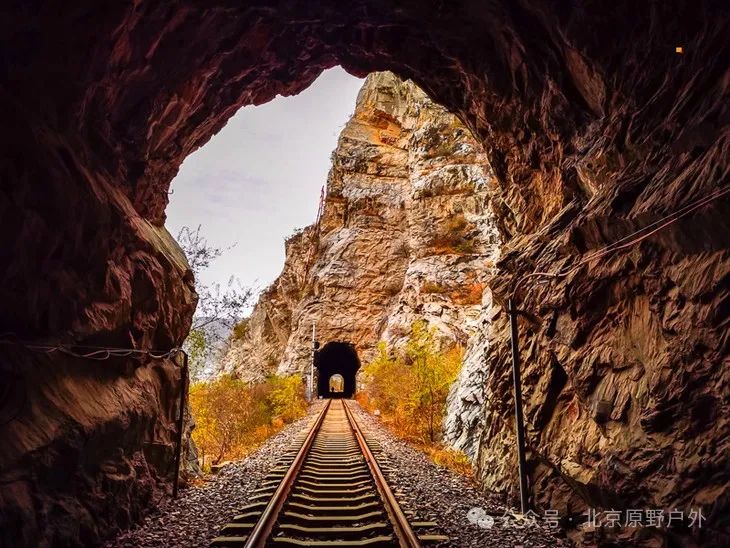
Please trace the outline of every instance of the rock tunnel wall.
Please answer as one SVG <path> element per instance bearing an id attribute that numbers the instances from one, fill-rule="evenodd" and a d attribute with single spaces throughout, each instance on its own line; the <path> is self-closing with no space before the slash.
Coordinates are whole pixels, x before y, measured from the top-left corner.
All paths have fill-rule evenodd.
<path id="1" fill-rule="evenodd" d="M 500 189 L 496 204 L 505 251 L 492 287 L 494 302 L 503 303 L 513 283 L 535 270 L 552 272 L 728 183 L 728 13 L 724 3 L 710 0 L 672 3 L 534 1 L 405 1 L 396 8 L 384 1 L 209 2 L 71 2 L 10 2 L 0 23 L 0 112 L 4 121 L 0 165 L 0 330 L 24 339 L 157 348 L 178 345 L 188 329 L 194 301 L 190 277 L 161 228 L 169 183 L 185 156 L 206 142 L 238 108 L 302 90 L 325 68 L 338 64 L 359 75 L 386 69 L 411 79 L 465 122 L 484 143 Z M 533 493 L 539 506 L 561 509 L 603 503 L 642 507 L 702 506 L 715 532 L 728 525 L 728 257 L 730 206 L 721 198 L 648 239 L 547 283 L 522 285 L 517 297 L 530 315 L 523 323 L 526 407 Z M 99 364 L 98 371 L 61 354 L 36 357 L 17 347 L 2 357 L 33 381 L 29 405 L 1 429 L 6 444 L 1 454 L 3 535 L 32 542 L 93 542 L 134 517 L 164 479 L 143 449 L 146 442 L 170 446 L 171 433 L 161 426 L 174 399 L 172 363 Z M 484 429 L 479 447 L 479 477 L 487 488 L 507 490 L 514 484 L 505 314 L 495 318 L 486 359 Z M 48 483 L 58 454 L 76 463 L 74 482 Z M 78 434 L 100 447 L 82 467 Z M 597 400 L 610 401 L 611 415 L 597 423 L 592 411 Z M 116 478 L 127 478 L 124 489 L 109 486 Z"/>

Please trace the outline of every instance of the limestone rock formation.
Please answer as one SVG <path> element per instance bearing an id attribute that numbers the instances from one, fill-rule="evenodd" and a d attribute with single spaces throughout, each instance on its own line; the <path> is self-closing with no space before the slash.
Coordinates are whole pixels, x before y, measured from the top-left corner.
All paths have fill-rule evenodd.
<path id="1" fill-rule="evenodd" d="M 436 328 L 443 345 L 467 344 L 480 311 L 485 279 L 491 274 L 499 252 L 499 240 L 489 198 L 494 186 L 484 151 L 458 119 L 433 102 L 411 82 L 403 82 L 390 72 L 370 74 L 359 94 L 354 114 L 340 135 L 327 185 L 321 219 L 286 241 L 286 262 L 281 276 L 265 291 L 247 322 L 245 336 L 232 344 L 222 367 L 250 380 L 275 372 L 288 374 L 308 371 L 311 355 L 312 324 L 316 325 L 318 341 L 323 344 L 332 341 L 352 343 L 363 361 L 371 357 L 379 339 L 397 345 L 403 343 L 414 320 L 423 319 Z"/>
<path id="2" fill-rule="evenodd" d="M 528 315 L 521 320 L 531 491 L 535 507 L 580 512 L 589 506 L 640 508 L 701 508 L 707 519 L 702 530 L 672 532 L 700 543 L 729 541 L 730 419 L 727 411 L 730 208 L 727 191 L 730 133 L 727 94 L 730 23 L 726 3 L 714 0 L 663 2 L 478 1 L 282 0 L 153 2 L 149 1 L 68 2 L 9 2 L 3 13 L 0 55 L 0 334 L 13 333 L 0 367 L 31 403 L 18 405 L 5 395 L 0 420 L 0 540 L 17 545 L 91 543 L 136 519 L 170 483 L 161 459 L 173 438 L 169 417 L 175 401 L 176 369 L 169 360 L 152 363 L 129 358 L 101 364 L 59 353 L 35 354 L 17 340 L 164 349 L 180 345 L 189 327 L 194 303 L 190 276 L 159 246 L 169 185 L 183 159 L 220 129 L 239 107 L 302 91 L 325 69 L 339 64 L 357 75 L 385 69 L 410 79 L 463 121 L 486 149 L 499 191 L 492 199 L 503 248 L 490 289 L 499 310 L 519 280 L 517 299 Z M 486 489 L 509 492 L 516 483 L 506 317 L 493 315 L 485 370 L 484 415 L 477 474 Z M 571 269 L 588 254 L 654 223 L 659 232 Z M 661 219 L 704 196 L 713 199 L 670 225 Z M 565 274 L 528 283 L 533 272 Z"/>
<path id="3" fill-rule="evenodd" d="M 301 301 L 309 267 L 309 258 L 312 254 L 313 246 L 314 227 L 310 226 L 289 237 L 286 241 L 286 258 L 282 273 L 272 285 L 263 291 L 252 313 L 245 321 L 246 325 L 244 334 L 239 338 L 233 338 L 220 360 L 219 367 L 245 380 L 257 381 L 276 371 L 292 331 L 292 314 Z"/>
<path id="4" fill-rule="evenodd" d="M 499 305 L 494 303 L 491 291 L 488 286 L 483 294 L 482 307 L 475 330 L 468 342 L 461 370 L 449 393 L 443 425 L 444 440 L 450 445 L 466 454 L 473 463 L 477 463 L 477 457 L 482 439 L 485 406 L 486 382 L 490 364 L 488 351 L 492 342 L 492 319 L 499 310 Z"/>

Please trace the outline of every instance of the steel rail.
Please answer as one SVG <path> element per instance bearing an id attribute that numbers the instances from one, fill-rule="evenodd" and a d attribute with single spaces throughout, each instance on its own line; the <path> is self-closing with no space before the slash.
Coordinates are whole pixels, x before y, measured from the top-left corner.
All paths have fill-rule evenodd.
<path id="1" fill-rule="evenodd" d="M 399 546 L 406 548 L 420 548 L 421 544 L 417 536 L 399 505 L 363 435 L 347 403 L 343 400 L 343 406 L 350 425 L 354 433 L 359 446 L 364 456 L 369 469 L 374 479 L 382 501 L 389 516 L 399 542 Z"/>
<path id="2" fill-rule="evenodd" d="M 310 430 L 301 447 L 293 461 L 247 539 L 244 548 L 261 548 L 265 546 L 270 535 L 297 476 L 326 415 L 332 400 L 328 400 Z"/>

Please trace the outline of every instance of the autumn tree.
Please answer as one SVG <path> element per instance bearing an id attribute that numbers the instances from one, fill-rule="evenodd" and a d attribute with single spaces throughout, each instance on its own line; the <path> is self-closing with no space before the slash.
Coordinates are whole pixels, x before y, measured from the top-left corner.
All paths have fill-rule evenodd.
<path id="1" fill-rule="evenodd" d="M 261 383 L 248 383 L 227 374 L 212 380 L 194 383 L 190 389 L 190 405 L 197 424 L 192 436 L 200 451 L 204 463 L 218 464 L 223 460 L 230 460 L 242 457 L 282 426 L 304 415 L 307 407 L 302 380 L 297 376 L 282 377 L 273 376 Z"/>
<path id="2" fill-rule="evenodd" d="M 271 389 L 268 395 L 268 402 L 272 416 L 286 423 L 290 422 L 301 416 L 306 412 L 307 406 L 304 389 L 304 385 L 301 378 L 295 375 L 289 376 L 275 376 L 266 379 Z"/>
<path id="3" fill-rule="evenodd" d="M 412 378 L 409 370 L 401 356 L 390 350 L 385 342 L 381 341 L 378 345 L 376 357 L 364 368 L 364 374 L 367 385 L 367 395 L 374 407 L 390 418 L 396 428 L 404 433 L 409 430 L 409 419 L 411 415 L 408 406 L 408 396 L 412 391 Z"/>
<path id="4" fill-rule="evenodd" d="M 425 321 L 416 321 L 412 326 L 411 334 L 405 348 L 405 353 L 409 363 L 414 388 L 410 396 L 410 403 L 413 409 L 412 413 L 416 416 L 422 417 L 427 431 L 429 441 L 434 442 L 440 437 L 441 423 L 450 386 L 455 380 L 460 369 L 463 353 L 460 346 L 441 354 L 437 348 L 434 328 L 429 328 Z"/>
<path id="5" fill-rule="evenodd" d="M 463 356 L 463 351 L 459 345 L 443 352 L 439 350 L 434 331 L 425 321 L 416 321 L 412 326 L 408 342 L 402 350 L 390 349 L 384 341 L 379 344 L 377 356 L 363 369 L 367 385 L 366 394 L 372 408 L 377 408 L 399 433 L 412 439 L 434 443 L 440 438 L 442 417 L 444 412 L 449 389 L 458 374 Z"/>
<path id="6" fill-rule="evenodd" d="M 222 376 L 212 381 L 192 384 L 190 391 L 190 405 L 196 421 L 196 426 L 193 436 L 205 461 L 206 455 L 211 457 L 213 464 L 217 464 L 225 457 L 232 454 L 232 450 L 241 444 L 247 432 L 252 429 L 252 424 L 255 420 L 256 407 L 252 400 L 252 392 L 245 383 L 229 376 Z"/>

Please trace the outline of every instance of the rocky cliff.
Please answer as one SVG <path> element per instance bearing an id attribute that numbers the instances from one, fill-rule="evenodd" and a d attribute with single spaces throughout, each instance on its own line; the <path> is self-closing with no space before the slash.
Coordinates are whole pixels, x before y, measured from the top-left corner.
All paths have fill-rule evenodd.
<path id="1" fill-rule="evenodd" d="M 728 530 L 730 475 L 728 272 L 730 242 L 728 70 L 730 23 L 726 3 L 714 0 L 579 2 L 544 0 L 445 1 L 321 0 L 179 1 L 174 3 L 122 0 L 113 3 L 70 0 L 63 2 L 11 2 L 3 13 L 0 55 L 0 301 L 0 331 L 15 334 L 2 363 L 3 379 L 13 377 L 28 400 L 3 397 L 0 421 L 0 543 L 88 545 L 135 519 L 169 484 L 165 455 L 174 436 L 169 419 L 178 384 L 174 363 L 119 358 L 104 366 L 61 353 L 36 354 L 19 341 L 167 349 L 180 344 L 189 328 L 194 302 L 190 276 L 153 234 L 163 225 L 169 184 L 184 158 L 208 141 L 240 107 L 303 90 L 325 69 L 339 64 L 356 75 L 387 69 L 414 82 L 463 121 L 485 148 L 498 190 L 491 199 L 503 245 L 490 291 L 496 306 L 484 355 L 483 429 L 478 455 L 479 475 L 486 488 L 509 492 L 516 483 L 506 319 L 500 310 L 518 282 L 524 364 L 531 496 L 536 507 L 578 511 L 590 506 L 637 508 L 702 508 L 707 522 L 690 536 L 706 546 Z M 709 200 L 669 224 L 665 217 L 702 198 Z M 611 253 L 586 261 L 590 253 L 626 237 Z M 535 271 L 553 274 L 528 284 Z"/>
<path id="2" fill-rule="evenodd" d="M 720 234 L 692 233 L 691 222 L 672 214 L 693 201 L 674 198 L 671 206 L 621 222 L 609 221 L 608 214 L 587 215 L 586 208 L 621 208 L 627 190 L 607 198 L 597 191 L 605 175 L 621 161 L 638 170 L 638 158 L 605 156 L 575 163 L 576 187 L 568 195 L 551 189 L 546 173 L 532 180 L 542 199 L 505 185 L 496 191 L 487 159 L 457 121 L 408 84 L 383 75 L 371 76 L 360 95 L 355 115 L 343 132 L 333 159 L 322 220 L 288 242 L 287 266 L 253 313 L 251 333 L 228 358 L 226 367 L 242 371 L 293 373 L 308 368 L 311 325 L 316 322 L 320 340 L 351 340 L 366 361 L 379 338 L 398 344 L 413 319 L 424 318 L 438 327 L 445 341 L 459 341 L 467 346 L 464 366 L 450 396 L 445 426 L 445 439 L 471 457 L 485 487 L 517 499 L 508 318 L 504 311 L 505 297 L 515 294 L 522 310 L 520 324 L 530 482 L 534 504 L 570 516 L 590 507 L 626 507 L 630 500 L 645 501 L 645 507 L 702 507 L 711 514 L 728 485 L 713 459 L 728 455 L 728 419 L 720 411 L 723 399 L 722 349 L 727 343 L 725 293 L 728 248 Z M 720 213 L 704 210 L 708 223 L 720 222 Z M 247 354 L 246 346 L 266 350 L 263 355 Z M 603 254 L 577 262 L 572 256 L 590 257 L 589 250 Z M 508 238 L 495 269 L 501 238 Z M 699 328 L 682 332 L 687 320 Z"/>
<path id="3" fill-rule="evenodd" d="M 492 272 L 499 253 L 499 239 L 489 199 L 495 187 L 484 151 L 458 119 L 431 100 L 411 82 L 405 82 L 388 72 L 370 74 L 360 92 L 353 115 L 343 130 L 334 153 L 319 221 L 286 240 L 286 262 L 282 274 L 263 294 L 248 321 L 244 336 L 234 342 L 222 362 L 224 368 L 250 380 L 275 372 L 287 374 L 309 371 L 312 325 L 316 325 L 318 340 L 352 343 L 364 362 L 372 355 L 379 340 L 401 345 L 415 319 L 424 319 L 436 328 L 443 345 L 467 344 L 476 328 L 486 279 Z"/>

